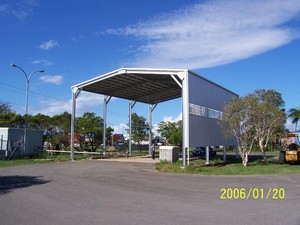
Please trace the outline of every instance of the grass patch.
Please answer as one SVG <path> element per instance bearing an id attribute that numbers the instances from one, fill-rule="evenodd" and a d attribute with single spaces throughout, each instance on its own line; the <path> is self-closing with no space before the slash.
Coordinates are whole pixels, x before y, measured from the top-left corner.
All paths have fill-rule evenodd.
<path id="1" fill-rule="evenodd" d="M 269 162 L 265 162 L 260 159 L 251 160 L 246 168 L 243 166 L 240 159 L 235 159 L 225 162 L 219 159 L 212 160 L 210 165 L 206 165 L 204 159 L 200 159 L 190 162 L 190 165 L 185 168 L 181 168 L 183 162 L 179 161 L 175 163 L 162 162 L 155 165 L 158 171 L 170 173 L 200 174 L 205 175 L 252 175 L 275 174 L 283 174 L 300 173 L 300 164 L 281 164 L 276 160 L 269 160 Z"/>
<path id="2" fill-rule="evenodd" d="M 60 153 L 50 154 L 46 152 L 43 153 L 37 156 L 34 156 L 23 159 L 22 159 L 0 160 L 0 167 L 19 166 L 23 165 L 36 164 L 40 164 L 54 162 L 65 162 L 70 161 L 70 154 L 68 153 Z M 76 155 L 74 156 L 74 160 L 79 160 L 89 158 L 91 157 L 91 155 L 87 155 L 79 154 L 81 155 Z"/>
<path id="3" fill-rule="evenodd" d="M 147 150 L 141 150 L 143 151 L 137 150 L 132 150 L 132 152 L 131 152 L 133 157 L 138 156 L 145 156 L 149 154 L 149 151 Z"/>
<path id="4" fill-rule="evenodd" d="M 52 153 L 43 152 L 43 153 L 37 156 L 33 156 L 22 159 L 1 160 L 0 161 L 0 167 L 19 166 L 23 165 L 38 164 L 48 163 L 55 162 L 65 162 L 70 161 L 70 153 Z M 86 154 L 74 154 L 74 160 L 80 160 L 89 158 L 93 157 L 97 158 L 97 155 Z M 148 151 L 149 150 L 145 151 L 134 150 L 133 152 L 132 150 L 132 156 L 144 156 L 148 155 Z"/>

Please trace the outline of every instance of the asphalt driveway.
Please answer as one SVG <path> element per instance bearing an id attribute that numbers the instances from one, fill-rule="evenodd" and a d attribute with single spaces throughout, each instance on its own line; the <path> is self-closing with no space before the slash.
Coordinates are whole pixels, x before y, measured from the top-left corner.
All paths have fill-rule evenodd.
<path id="1" fill-rule="evenodd" d="M 112 162 L 93 160 L 86 160 L 75 162 L 45 164 L 0 168 L 0 224 L 7 225 L 21 224 L 26 225 L 68 225 L 100 224 L 107 225 L 111 224 L 134 225 L 148 224 L 177 225 L 210 224 L 214 225 L 221 224 L 257 224 L 272 225 L 277 224 L 300 225 L 300 174 L 288 175 L 253 176 L 219 176 L 179 175 L 159 173 L 154 170 L 154 165 L 150 163 Z M 248 199 L 240 191 L 245 188 Z M 278 199 L 274 199 L 276 191 L 281 189 L 277 194 Z M 235 188 L 235 196 L 230 190 Z M 223 197 L 228 199 L 219 199 Z"/>

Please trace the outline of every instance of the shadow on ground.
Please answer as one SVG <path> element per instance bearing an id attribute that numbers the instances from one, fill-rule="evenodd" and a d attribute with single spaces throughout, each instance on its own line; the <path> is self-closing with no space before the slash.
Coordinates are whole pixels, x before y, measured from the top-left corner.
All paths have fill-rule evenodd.
<path id="1" fill-rule="evenodd" d="M 36 185 L 46 184 L 46 183 L 50 182 L 49 180 L 45 180 L 40 176 L 0 176 L 0 195 L 9 193 L 15 189 L 22 188 L 24 188 Z"/>

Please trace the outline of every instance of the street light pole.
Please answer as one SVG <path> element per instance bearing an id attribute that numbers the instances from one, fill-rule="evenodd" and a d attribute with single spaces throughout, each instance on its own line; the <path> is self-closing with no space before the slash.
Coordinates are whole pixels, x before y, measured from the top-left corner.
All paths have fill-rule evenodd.
<path id="1" fill-rule="evenodd" d="M 28 76 L 24 70 L 22 68 L 15 64 L 11 64 L 12 67 L 14 67 L 18 68 L 22 71 L 25 76 L 26 82 L 26 92 L 25 109 L 25 115 L 29 114 L 28 113 L 28 102 L 29 86 L 29 82 L 31 78 L 34 73 L 43 73 L 44 71 L 45 70 L 40 70 L 34 71 Z M 25 121 L 24 138 L 24 148 L 23 150 L 25 155 L 27 149 L 26 148 L 27 142 L 26 144 L 27 134 L 27 121 L 25 117 Z"/>
<path id="2" fill-rule="evenodd" d="M 22 71 L 25 76 L 26 82 L 26 94 L 25 109 L 25 113 L 27 116 L 28 112 L 28 100 L 29 86 L 29 82 L 31 78 L 34 73 L 42 73 L 45 71 L 43 70 L 39 70 L 32 72 L 28 77 L 26 73 L 22 68 L 15 64 L 11 64 L 12 67 L 14 67 L 18 68 Z"/>

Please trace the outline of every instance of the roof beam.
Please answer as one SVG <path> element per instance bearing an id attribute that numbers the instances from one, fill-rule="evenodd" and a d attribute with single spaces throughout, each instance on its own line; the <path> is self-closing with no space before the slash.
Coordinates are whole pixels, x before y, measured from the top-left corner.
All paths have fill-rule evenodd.
<path id="1" fill-rule="evenodd" d="M 173 79 L 178 85 L 181 89 L 182 88 L 182 84 L 178 81 L 178 79 L 172 74 L 170 75 Z"/>

